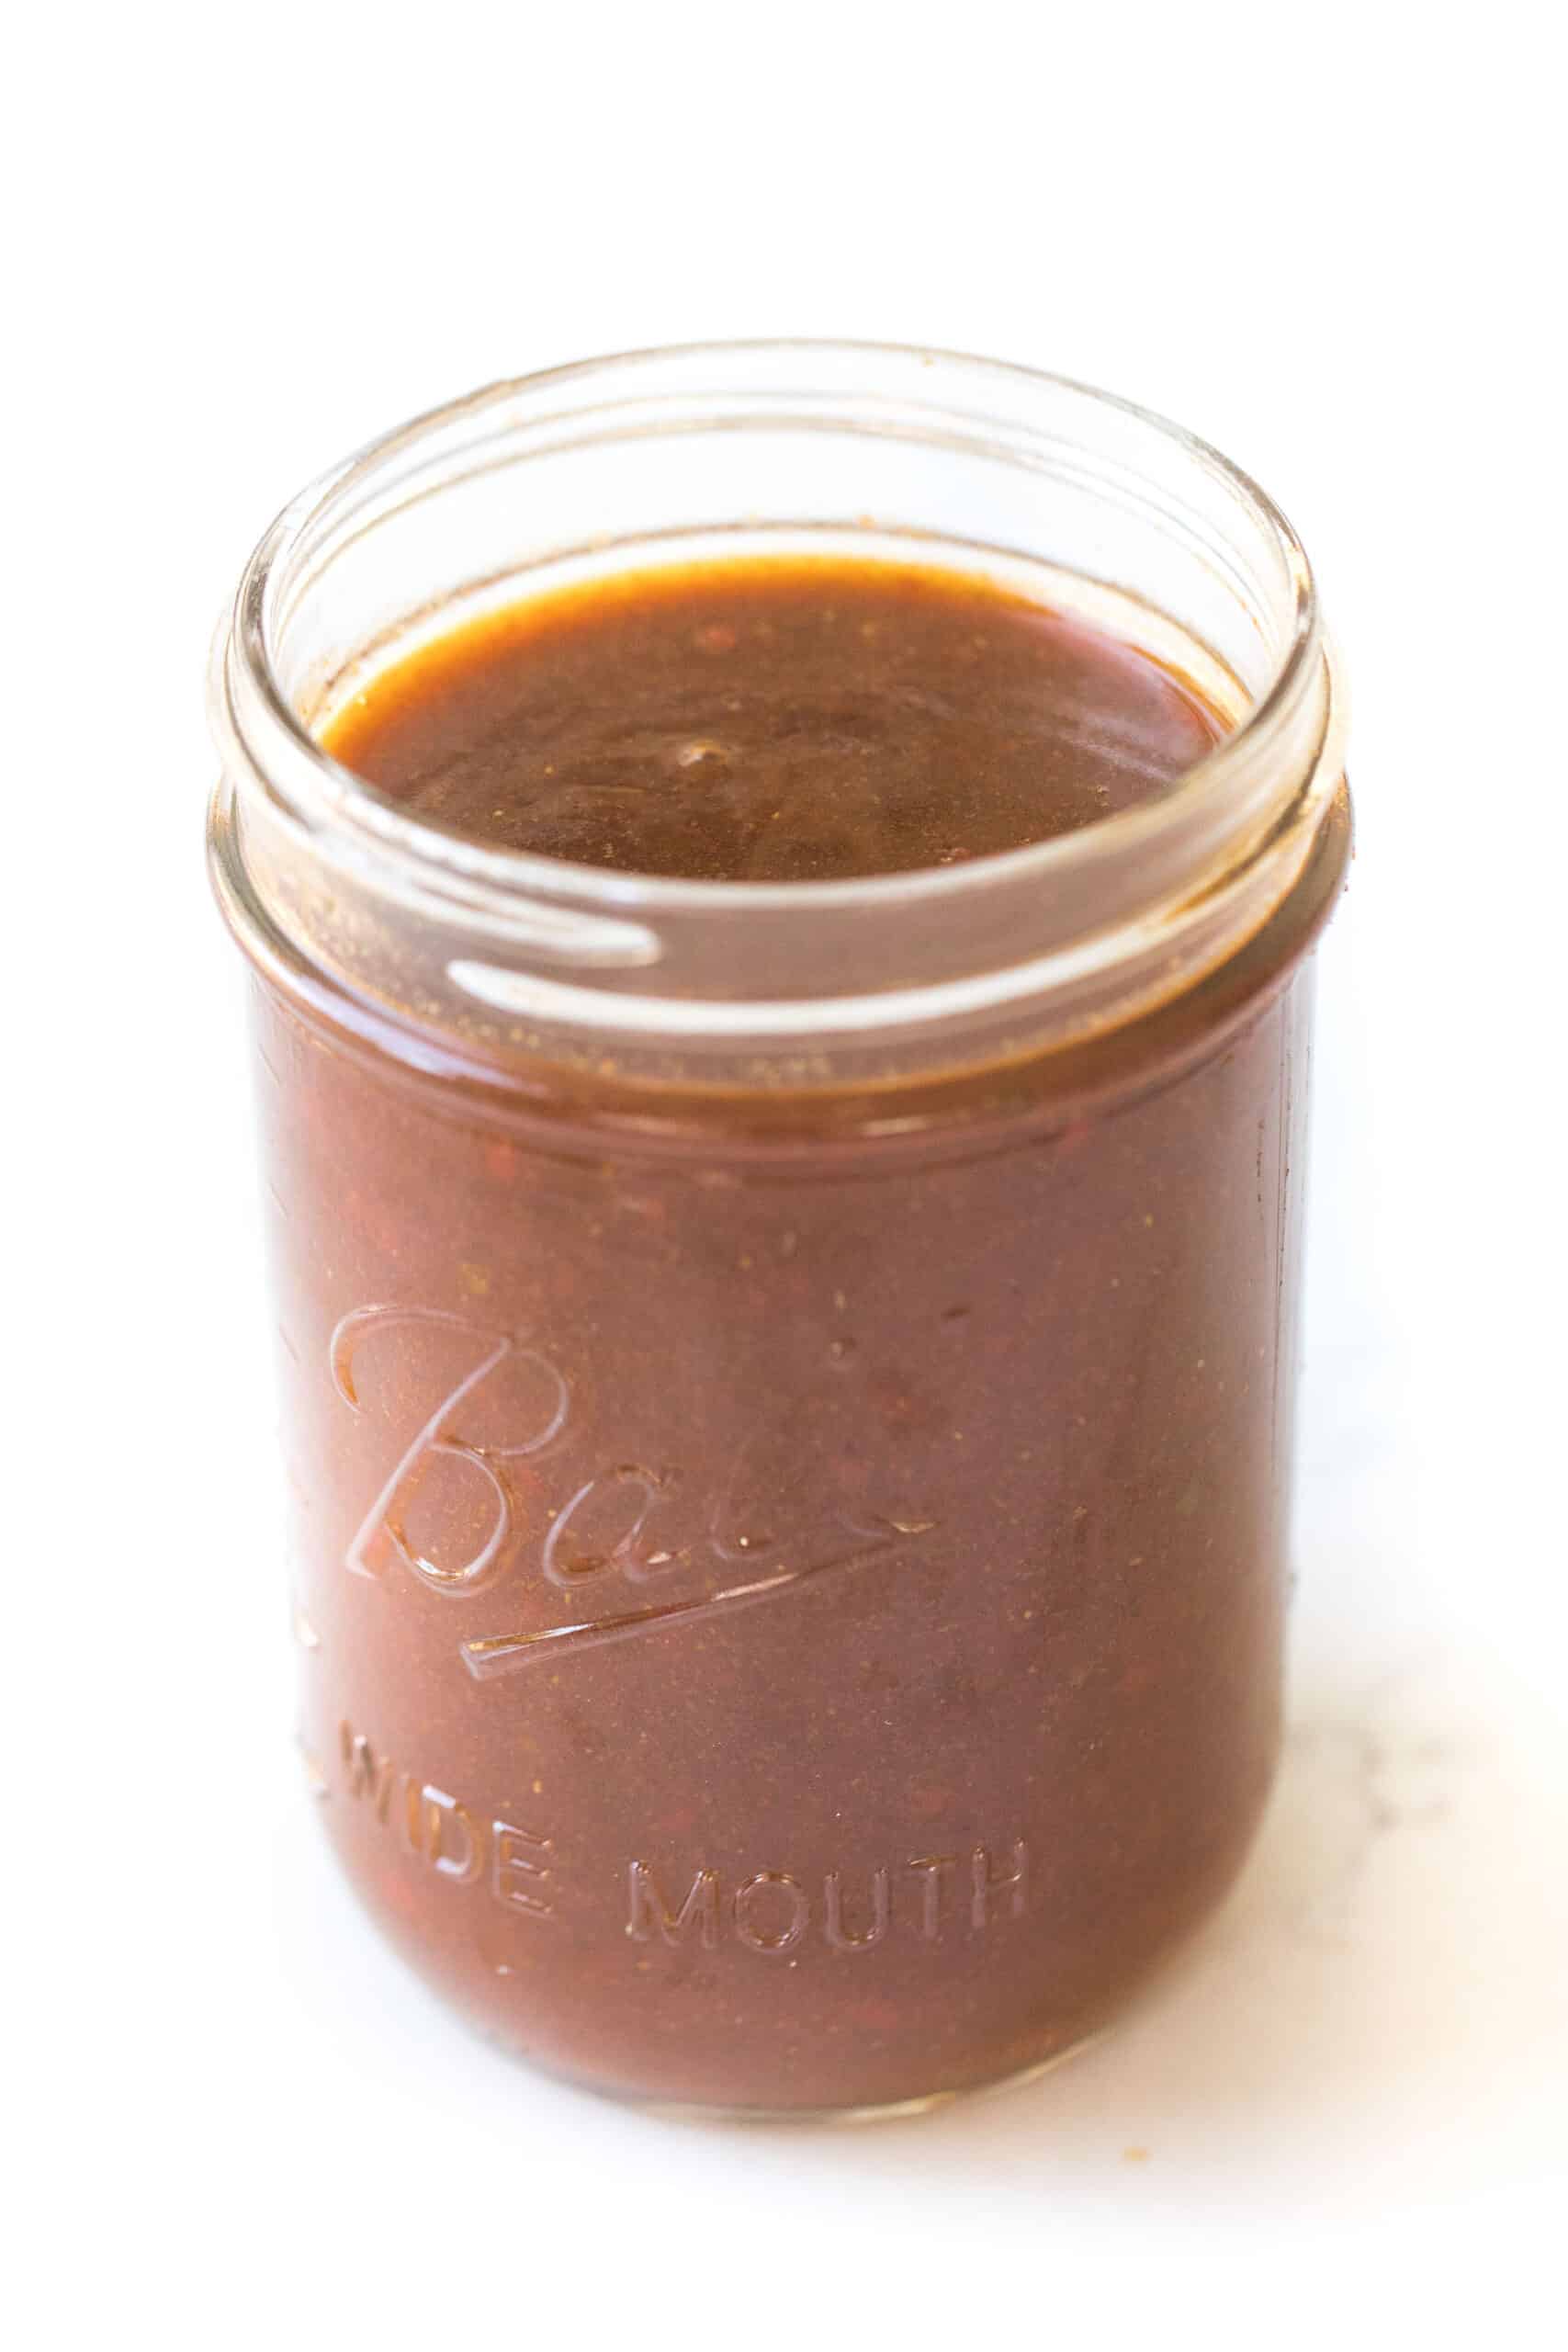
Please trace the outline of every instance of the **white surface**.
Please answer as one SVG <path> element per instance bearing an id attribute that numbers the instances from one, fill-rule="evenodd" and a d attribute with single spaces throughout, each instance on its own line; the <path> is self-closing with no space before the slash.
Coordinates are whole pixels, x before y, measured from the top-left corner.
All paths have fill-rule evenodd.
<path id="1" fill-rule="evenodd" d="M 1450 33 L 1445 10 L 1235 8 L 355 10 L 281 0 L 265 9 L 34 11 L 7 35 L 11 450 L 6 494 L 9 1225 L 7 2068 L 17 2344 L 461 2344 L 480 2322 L 501 2341 L 743 2343 L 1280 2341 L 1422 2334 L 1551 2335 L 1562 2213 L 1568 1945 L 1561 1091 L 1563 842 L 1560 142 L 1543 16 L 1503 4 Z M 1354 682 L 1360 859 L 1324 958 L 1292 1743 L 1279 1800 L 1243 1890 L 1191 1962 L 1115 2038 L 1032 2089 L 859 2134 L 673 2130 L 533 2080 L 472 2044 L 383 1953 L 335 1883 L 295 1777 L 237 965 L 206 902 L 199 865 L 206 638 L 252 538 L 303 479 L 374 429 L 484 378 L 638 342 L 774 330 L 920 338 L 1057 367 L 1166 408 L 1225 447 L 1280 496 L 1316 554 Z"/>

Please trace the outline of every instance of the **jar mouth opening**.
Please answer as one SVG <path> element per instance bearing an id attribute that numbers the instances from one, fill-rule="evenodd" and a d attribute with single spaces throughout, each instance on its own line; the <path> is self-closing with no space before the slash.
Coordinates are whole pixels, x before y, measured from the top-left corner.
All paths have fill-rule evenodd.
<path id="1" fill-rule="evenodd" d="M 1062 375 L 926 346 L 839 339 L 784 338 L 705 342 L 616 353 L 500 381 L 430 411 L 375 440 L 307 487 L 279 514 L 251 557 L 215 653 L 214 700 L 227 706 L 220 734 L 239 737 L 271 791 L 314 836 L 325 832 L 440 889 L 445 876 L 467 900 L 476 890 L 493 905 L 570 899 L 574 907 L 652 918 L 766 910 L 783 916 L 950 904 L 1001 885 L 1061 884 L 1147 853 L 1226 803 L 1235 781 L 1288 732 L 1303 698 L 1315 691 L 1325 655 L 1315 582 L 1303 546 L 1280 508 L 1248 475 L 1205 441 L 1156 413 Z M 615 418 L 622 379 L 663 363 L 724 368 L 778 357 L 848 368 L 882 361 L 961 369 L 967 380 L 1063 396 L 1124 417 L 1224 484 L 1271 545 L 1290 605 L 1283 643 L 1261 688 L 1250 693 L 1216 746 L 1151 797 L 1055 838 L 955 864 L 868 876 L 790 882 L 702 879 L 639 874 L 488 845 L 415 816 L 326 751 L 286 682 L 279 647 L 292 562 L 335 511 L 376 504 L 377 481 L 389 469 L 417 470 L 421 447 L 460 435 L 481 464 L 489 423 L 526 402 L 590 386 L 603 396 L 573 414 L 584 428 Z M 460 612 L 461 591 L 438 605 Z M 530 593 L 518 573 L 516 601 Z"/>
<path id="2" fill-rule="evenodd" d="M 616 354 L 492 385 L 412 420 L 339 465 L 290 503 L 255 549 L 213 654 L 211 712 L 223 767 L 211 832 L 220 894 L 246 927 L 354 995 L 509 1052 L 592 1054 L 607 1039 L 619 1060 L 788 1077 L 1036 1049 L 1125 1021 L 1188 985 L 1261 928 L 1295 886 L 1342 775 L 1343 704 L 1304 548 L 1269 495 L 1209 444 L 1137 404 L 1026 367 L 913 346 L 805 339 L 699 344 Z M 769 882 L 641 875 L 487 845 L 419 818 L 332 756 L 315 732 L 344 692 L 470 615 L 598 571 L 761 548 L 956 567 L 1097 624 L 1191 679 L 1234 724 L 1213 750 L 1151 797 L 1052 839 L 944 866 L 827 880 Z"/>

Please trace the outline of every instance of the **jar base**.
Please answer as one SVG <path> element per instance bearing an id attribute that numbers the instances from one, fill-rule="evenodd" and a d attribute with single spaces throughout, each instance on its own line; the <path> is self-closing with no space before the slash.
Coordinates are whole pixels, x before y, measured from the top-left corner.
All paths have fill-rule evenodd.
<path id="1" fill-rule="evenodd" d="M 770 2126 L 793 2125 L 847 2127 L 897 2121 L 928 2114 L 959 2101 L 971 2101 L 1017 2090 L 1043 2077 L 1104 2039 L 1110 2029 L 1102 2026 L 1024 2067 L 971 2084 L 919 2094 L 901 2099 L 847 2106 L 827 2105 L 773 2107 L 646 2098 L 635 2094 L 599 2090 L 595 2094 L 655 2119 L 677 2123 Z"/>

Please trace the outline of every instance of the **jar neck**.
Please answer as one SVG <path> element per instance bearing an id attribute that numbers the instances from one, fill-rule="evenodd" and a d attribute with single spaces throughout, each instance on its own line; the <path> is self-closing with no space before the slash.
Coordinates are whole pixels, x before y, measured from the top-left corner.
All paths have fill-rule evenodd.
<path id="1" fill-rule="evenodd" d="M 1341 780 L 1343 707 L 1303 550 L 1265 494 L 1203 445 L 1140 410 L 1061 380 L 976 360 L 874 346 L 774 343 L 639 354 L 491 388 L 381 440 L 295 501 L 256 549 L 214 654 L 212 711 L 224 769 L 212 820 L 219 887 L 243 935 L 393 1019 L 521 1057 L 604 1062 L 676 1081 L 832 1087 L 1060 1049 L 1144 1016 L 1221 966 L 1269 922 L 1304 874 Z M 1074 833 L 971 865 L 848 882 L 773 886 L 644 878 L 486 848 L 422 824 L 328 756 L 314 731 L 382 665 L 488 607 L 614 569 L 771 550 L 891 557 L 962 569 L 1096 623 L 1190 677 L 1233 722 L 1233 732 L 1163 796 Z"/>

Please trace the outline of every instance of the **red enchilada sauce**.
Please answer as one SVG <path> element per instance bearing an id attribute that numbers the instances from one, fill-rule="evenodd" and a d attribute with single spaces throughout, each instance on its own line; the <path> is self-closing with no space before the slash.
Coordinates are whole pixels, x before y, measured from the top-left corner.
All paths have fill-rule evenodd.
<path id="1" fill-rule="evenodd" d="M 304 1743 L 332 1833 L 363 1896 L 410 1959 L 513 2050 L 598 2086 L 661 2100 L 770 2109 L 864 2107 L 951 2091 L 1046 2063 L 1093 2030 L 1210 1908 L 1239 1865 L 1269 1782 L 1277 1739 L 1303 995 L 1291 975 L 1338 886 L 1347 844 L 1341 813 L 1284 908 L 1219 973 L 1100 1041 L 911 1088 L 874 1134 L 852 1091 L 628 1089 L 616 1074 L 402 1052 L 396 1029 L 320 987 L 258 989 L 308 1682 Z M 1124 644 L 956 574 L 815 559 L 634 574 L 492 615 L 387 671 L 330 728 L 327 747 L 411 813 L 480 842 L 636 873 L 776 883 L 890 873 L 991 854 L 1100 820 L 1169 786 L 1223 731 L 1194 691 Z"/>
<path id="2" fill-rule="evenodd" d="M 1224 730 L 1192 691 L 1142 654 L 1078 622 L 956 573 L 818 558 L 735 562 L 620 577 L 505 610 L 410 659 L 341 715 L 326 739 L 333 753 L 418 816 L 487 844 L 627 872 L 717 881 L 817 882 L 945 865 L 1046 840 L 1135 804 L 1197 762 Z"/>

